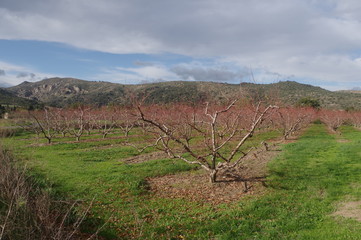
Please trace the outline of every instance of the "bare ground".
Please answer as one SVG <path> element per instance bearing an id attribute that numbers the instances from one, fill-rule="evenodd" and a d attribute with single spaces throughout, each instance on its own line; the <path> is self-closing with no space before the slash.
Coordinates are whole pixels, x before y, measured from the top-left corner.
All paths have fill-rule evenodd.
<path id="1" fill-rule="evenodd" d="M 253 194 L 258 186 L 252 185 L 247 193 L 244 192 L 244 183 L 240 182 L 220 182 L 213 184 L 209 182 L 207 174 L 204 172 L 197 171 L 192 173 L 185 173 L 174 175 L 169 175 L 161 177 L 153 178 L 148 179 L 150 189 L 156 196 L 164 198 L 176 198 L 185 199 L 202 202 L 207 202 L 213 204 L 228 203 L 237 200 L 246 194 L 250 195 Z"/>
<path id="2" fill-rule="evenodd" d="M 361 201 L 349 201 L 351 202 L 346 202 L 341 205 L 335 213 L 332 214 L 335 216 L 339 216 L 356 219 L 356 220 L 361 222 Z"/>
<path id="3" fill-rule="evenodd" d="M 281 142 L 274 142 L 270 147 L 270 151 L 259 150 L 249 154 L 244 160 L 242 167 L 236 169 L 236 172 L 219 173 L 218 182 L 213 184 L 209 182 L 209 178 L 207 172 L 202 169 L 195 171 L 147 179 L 150 189 L 154 195 L 163 198 L 177 198 L 209 203 L 215 205 L 223 203 L 228 203 L 236 201 L 245 196 L 260 194 L 265 191 L 265 177 L 267 173 L 266 166 L 268 162 L 281 152 L 278 147 Z M 234 173 L 238 175 L 238 180 L 233 177 Z M 240 179 L 245 180 L 247 181 L 240 181 Z"/>
<path id="4" fill-rule="evenodd" d="M 135 156 L 123 159 L 121 159 L 121 162 L 123 162 L 127 164 L 135 164 L 144 162 L 152 160 L 160 159 L 165 158 L 169 158 L 169 157 L 165 152 L 157 151 L 159 152 L 146 153 L 145 155 L 145 153 Z"/>

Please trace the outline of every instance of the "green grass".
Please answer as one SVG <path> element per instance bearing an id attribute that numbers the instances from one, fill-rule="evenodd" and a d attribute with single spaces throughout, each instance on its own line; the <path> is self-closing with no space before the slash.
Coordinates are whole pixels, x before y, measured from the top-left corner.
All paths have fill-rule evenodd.
<path id="1" fill-rule="evenodd" d="M 361 133 L 350 127 L 341 127 L 341 137 L 328 134 L 323 125 L 313 125 L 297 142 L 284 145 L 282 154 L 269 165 L 270 173 L 267 192 L 263 195 L 246 197 L 235 203 L 215 206 L 204 203 L 175 199 L 159 199 L 147 190 L 146 178 L 189 171 L 193 171 L 196 167 L 178 160 L 160 159 L 134 164 L 127 164 L 122 160 L 139 154 L 134 148 L 119 145 L 124 141 L 120 139 L 108 139 L 92 142 L 67 143 L 58 138 L 55 145 L 28 145 L 35 141 L 32 135 L 22 134 L 6 141 L 7 145 L 11 146 L 16 155 L 25 161 L 37 178 L 54 184 L 53 189 L 56 193 L 87 202 L 95 199 L 88 225 L 100 225 L 109 219 L 109 225 L 103 229 L 102 235 L 112 239 L 117 236 L 121 239 L 139 238 L 144 239 L 315 239 L 361 239 L 361 223 L 351 219 L 331 216 L 340 201 L 361 200 Z M 246 147 L 249 147 L 264 140 L 278 136 L 275 132 L 257 134 Z M 134 136 L 133 141 L 141 140 L 141 136 Z M 340 137 L 349 141 L 337 142 Z"/>

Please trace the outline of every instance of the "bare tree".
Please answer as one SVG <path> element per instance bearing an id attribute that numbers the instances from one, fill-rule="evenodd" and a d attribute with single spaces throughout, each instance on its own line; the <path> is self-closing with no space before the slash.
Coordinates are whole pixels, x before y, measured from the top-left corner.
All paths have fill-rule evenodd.
<path id="1" fill-rule="evenodd" d="M 357 111 L 357 112 L 355 111 L 350 113 L 350 118 L 351 124 L 355 127 L 359 129 L 361 129 L 361 112 Z"/>
<path id="2" fill-rule="evenodd" d="M 53 199 L 50 193 L 41 187 L 33 178 L 29 176 L 26 166 L 22 166 L 9 150 L 5 149 L 0 144 L 0 201 L 1 205 L 0 212 L 0 240 L 5 239 L 51 239 L 55 240 L 78 239 L 83 239 L 85 235 L 80 232 L 80 227 L 89 213 L 94 201 L 94 198 L 86 208 L 83 201 L 71 201 L 63 200 L 61 201 Z M 100 227 L 89 239 L 95 238 L 102 227 Z"/>
<path id="3" fill-rule="evenodd" d="M 67 120 L 66 111 L 63 109 L 57 109 L 55 112 L 55 131 L 61 134 L 63 138 L 64 137 L 65 137 L 69 130 L 68 129 L 67 123 L 66 118 Z"/>
<path id="4" fill-rule="evenodd" d="M 321 121 L 325 123 L 330 130 L 336 133 L 337 133 L 338 129 L 348 120 L 350 119 L 349 113 L 345 112 L 347 111 L 337 110 L 327 110 L 323 109 L 320 113 L 320 117 Z"/>
<path id="5" fill-rule="evenodd" d="M 280 108 L 277 112 L 278 114 L 278 118 L 273 120 L 281 127 L 283 137 L 285 140 L 287 139 L 294 134 L 304 128 L 308 126 L 314 119 L 315 114 L 315 110 L 311 108 L 295 108 L 288 107 L 284 108 Z"/>
<path id="6" fill-rule="evenodd" d="M 117 114 L 115 110 L 113 112 L 112 109 L 107 109 L 103 107 L 97 117 L 96 125 L 99 130 L 101 131 L 103 138 L 106 138 L 107 135 L 113 131 L 116 125 L 116 116 Z"/>
<path id="7" fill-rule="evenodd" d="M 15 125 L 25 131 L 32 132 L 36 134 L 37 136 L 37 138 L 39 138 L 40 132 L 38 125 L 30 115 L 28 111 L 22 110 L 18 110 L 12 114 L 12 120 L 14 124 Z"/>
<path id="8" fill-rule="evenodd" d="M 167 153 L 170 157 L 180 159 L 188 163 L 198 165 L 209 172 L 209 178 L 212 183 L 217 182 L 217 173 L 221 170 L 234 168 L 241 163 L 244 158 L 250 151 L 245 152 L 241 149 L 247 140 L 252 137 L 256 130 L 267 116 L 268 112 L 277 107 L 270 105 L 264 108 L 260 103 L 255 106 L 250 122 L 246 128 L 242 127 L 242 109 L 235 107 L 236 100 L 225 107 L 211 110 L 209 104 L 207 104 L 202 114 L 199 109 L 191 111 L 192 115 L 189 115 L 189 109 L 181 109 L 177 108 L 176 111 L 183 114 L 187 120 L 182 123 L 172 121 L 171 116 L 176 116 L 173 111 L 165 114 L 158 114 L 158 119 L 150 118 L 140 105 L 138 109 L 140 115 L 140 119 L 153 127 L 149 132 L 153 133 L 156 137 L 155 146 Z M 192 143 L 190 139 L 199 137 L 203 138 L 204 148 L 199 148 L 196 142 Z M 187 129 L 187 134 L 184 134 L 184 125 L 189 125 L 192 129 Z"/>
<path id="9" fill-rule="evenodd" d="M 98 121 L 100 118 L 101 113 L 97 111 L 91 110 L 93 111 L 87 111 L 86 117 L 87 121 L 85 123 L 84 128 L 87 133 L 87 135 L 90 135 L 92 131 L 96 129 L 97 127 L 99 122 Z"/>
<path id="10" fill-rule="evenodd" d="M 76 141 L 80 141 L 80 138 L 83 134 L 85 130 L 85 127 L 87 123 L 87 119 L 85 117 L 85 112 L 89 111 L 89 108 L 86 108 L 82 106 L 80 106 L 77 108 L 72 110 L 71 115 L 67 120 L 67 123 L 69 131 L 71 135 L 75 136 L 76 140 Z"/>
<path id="11" fill-rule="evenodd" d="M 55 130 L 56 125 L 55 121 L 55 117 L 54 113 L 50 110 L 46 108 L 45 107 L 44 111 L 35 113 L 31 112 L 29 112 L 30 116 L 35 120 L 40 130 L 43 135 L 47 140 L 49 144 L 50 144 L 52 140 L 55 135 L 56 131 Z"/>
<path id="12" fill-rule="evenodd" d="M 118 109 L 118 118 L 116 126 L 121 129 L 124 134 L 125 137 L 128 137 L 130 132 L 136 125 L 136 120 L 135 115 L 131 110 L 127 108 L 122 108 L 124 109 Z"/>

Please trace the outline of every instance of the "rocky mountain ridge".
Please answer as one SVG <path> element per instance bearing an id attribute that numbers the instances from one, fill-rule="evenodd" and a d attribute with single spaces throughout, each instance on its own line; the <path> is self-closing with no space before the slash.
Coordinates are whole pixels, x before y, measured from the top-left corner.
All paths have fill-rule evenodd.
<path id="1" fill-rule="evenodd" d="M 193 102 L 206 101 L 222 102 L 228 99 L 246 95 L 254 97 L 259 97 L 264 99 L 277 98 L 281 103 L 290 105 L 295 104 L 303 98 L 311 98 L 319 101 L 322 107 L 338 109 L 343 109 L 350 108 L 361 109 L 361 94 L 349 92 L 334 92 L 310 85 L 289 81 L 281 82 L 270 84 L 258 84 L 250 83 L 232 84 L 212 82 L 202 82 L 180 81 L 165 82 L 134 85 L 128 85 L 106 82 L 87 81 L 73 78 L 51 78 L 36 82 L 24 82 L 16 86 L 5 89 L 19 97 L 41 102 L 48 105 L 62 107 L 77 103 L 98 105 L 117 104 L 126 104 L 135 99 L 144 99 L 149 103 Z"/>

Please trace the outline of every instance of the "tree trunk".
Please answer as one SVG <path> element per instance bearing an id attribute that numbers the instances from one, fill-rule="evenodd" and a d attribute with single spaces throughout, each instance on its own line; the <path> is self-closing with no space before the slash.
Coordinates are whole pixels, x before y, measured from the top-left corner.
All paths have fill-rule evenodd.
<path id="1" fill-rule="evenodd" d="M 218 171 L 213 169 L 212 171 L 211 169 L 210 176 L 210 181 L 211 183 L 215 183 L 216 181 L 217 173 Z"/>

